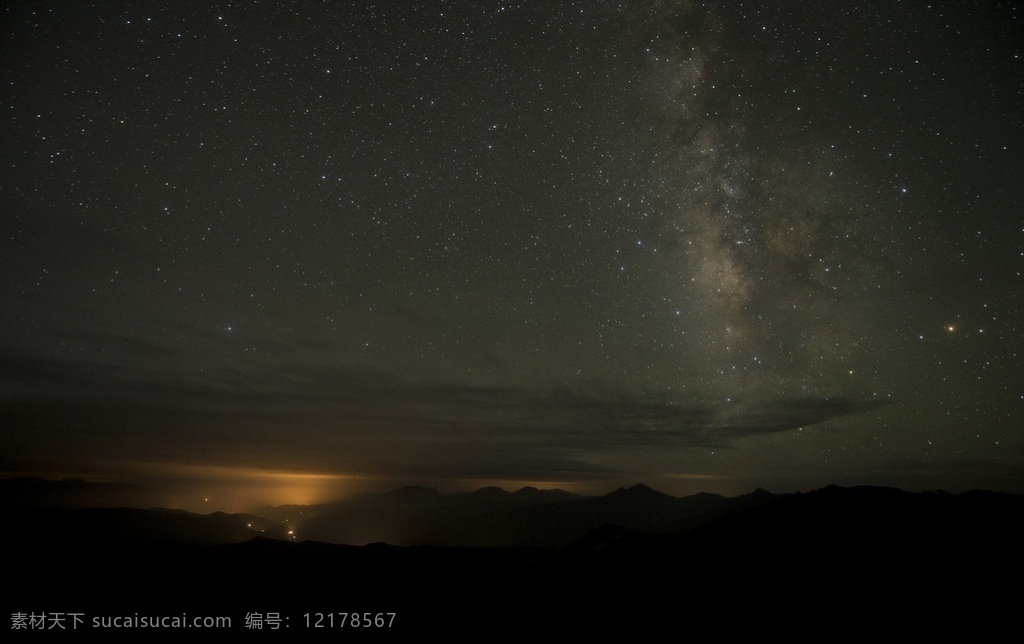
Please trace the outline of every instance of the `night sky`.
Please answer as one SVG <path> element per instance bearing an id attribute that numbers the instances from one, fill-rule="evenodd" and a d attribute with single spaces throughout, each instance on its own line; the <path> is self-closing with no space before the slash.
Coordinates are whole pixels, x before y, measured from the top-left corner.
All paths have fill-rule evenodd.
<path id="1" fill-rule="evenodd" d="M 829 484 L 1024 491 L 1024 25 L 1016 2 L 396 1 L 390 2 L 4 2 L 0 22 L 0 474 L 128 481 L 174 490 L 179 506 L 204 498 L 221 508 L 240 498 L 305 503 L 355 491 L 424 483 L 448 490 L 533 485 L 600 494 L 637 480 L 672 494 L 807 490 Z"/>

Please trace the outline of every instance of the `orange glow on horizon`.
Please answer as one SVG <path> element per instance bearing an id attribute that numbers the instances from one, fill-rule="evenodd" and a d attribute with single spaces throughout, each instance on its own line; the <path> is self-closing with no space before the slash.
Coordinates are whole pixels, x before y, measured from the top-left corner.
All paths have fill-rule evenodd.
<path id="1" fill-rule="evenodd" d="M 158 485 L 172 487 L 182 491 L 173 500 L 186 509 L 196 509 L 206 512 L 219 510 L 233 512 L 249 510 L 260 505 L 310 505 L 332 501 L 362 491 L 374 479 L 362 475 L 262 469 L 254 467 L 169 463 L 150 463 L 132 468 L 137 476 L 159 481 Z"/>

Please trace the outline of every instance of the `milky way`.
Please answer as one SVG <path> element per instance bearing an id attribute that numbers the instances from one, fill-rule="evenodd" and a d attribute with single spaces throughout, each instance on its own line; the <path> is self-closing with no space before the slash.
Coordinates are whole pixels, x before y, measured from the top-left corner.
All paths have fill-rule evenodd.
<path id="1" fill-rule="evenodd" d="M 929 487 L 1021 489 L 1024 380 L 1021 376 L 1023 40 L 1019 10 L 1011 4 L 892 3 L 507 2 L 275 5 L 7 3 L 3 9 L 0 364 L 4 473 L 145 479 L 218 471 L 317 474 L 382 486 L 415 481 L 461 488 L 483 482 L 547 484 L 594 490 L 640 479 L 673 492 L 803 489 L 833 482 Z"/>

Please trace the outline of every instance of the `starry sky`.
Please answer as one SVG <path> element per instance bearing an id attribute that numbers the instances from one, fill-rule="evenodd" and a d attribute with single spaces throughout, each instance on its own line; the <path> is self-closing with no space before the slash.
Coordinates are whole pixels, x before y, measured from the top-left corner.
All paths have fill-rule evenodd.
<path id="1" fill-rule="evenodd" d="M 1024 492 L 1024 24 L 1014 2 L 492 1 L 399 0 L 382 2 L 4 2 L 0 21 L 0 474 L 138 481 L 181 490 L 180 503 L 199 495 L 308 503 L 347 491 L 427 483 L 447 490 L 534 485 L 600 493 L 637 480 L 674 494 L 805 490 L 836 482 L 958 491 L 975 487 Z"/>

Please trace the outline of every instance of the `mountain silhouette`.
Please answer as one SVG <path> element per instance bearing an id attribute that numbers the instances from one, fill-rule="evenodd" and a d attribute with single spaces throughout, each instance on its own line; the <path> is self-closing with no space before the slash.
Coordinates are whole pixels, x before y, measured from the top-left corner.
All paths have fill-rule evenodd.
<path id="1" fill-rule="evenodd" d="M 260 534 L 238 542 L 260 518 L 243 515 L 199 515 L 167 510 L 18 508 L 2 538 L 12 599 L 4 601 L 4 610 L 85 610 L 103 614 L 138 611 L 211 613 L 277 610 L 295 620 L 312 611 L 397 611 L 407 631 L 526 636 L 559 632 L 590 636 L 616 632 L 702 641 L 736 641 L 771 635 L 794 641 L 862 640 L 883 633 L 896 638 L 964 637 L 989 640 L 1013 625 L 1021 597 L 1012 582 L 1024 573 L 1024 497 L 980 491 L 954 495 L 941 492 L 911 493 L 892 488 L 832 486 L 812 492 L 776 495 L 760 490 L 734 499 L 705 494 L 676 498 L 638 485 L 598 497 L 553 496 L 538 502 L 539 490 L 510 493 L 497 489 L 451 495 L 415 487 L 306 509 L 310 516 L 357 521 L 362 510 L 373 520 L 405 530 L 416 516 L 426 521 L 417 534 L 451 539 L 462 529 L 472 542 L 519 540 L 526 545 L 487 547 L 439 543 L 346 545 Z M 559 545 L 538 547 L 545 524 Z M 612 517 L 659 529 L 651 531 L 607 519 Z"/>

